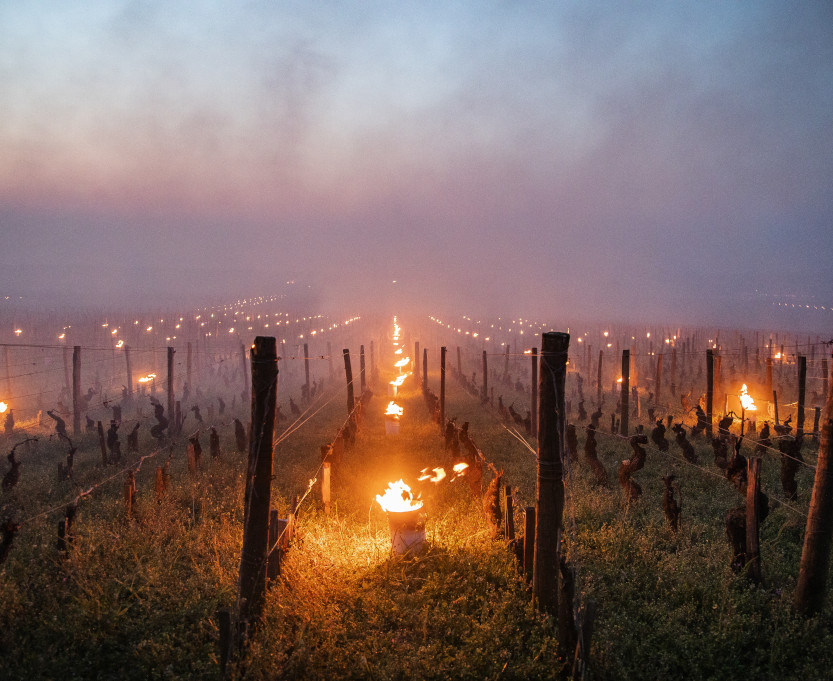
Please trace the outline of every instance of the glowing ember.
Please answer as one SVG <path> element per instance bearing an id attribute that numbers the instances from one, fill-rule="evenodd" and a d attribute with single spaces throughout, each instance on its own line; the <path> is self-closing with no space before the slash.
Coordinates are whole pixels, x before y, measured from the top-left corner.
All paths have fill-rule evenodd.
<path id="1" fill-rule="evenodd" d="M 776 359 L 781 359 L 782 355 L 781 356 L 781 352 L 776 352 L 773 358 Z"/>
<path id="2" fill-rule="evenodd" d="M 115 348 L 120 348 L 124 346 L 124 342 L 123 340 L 119 340 L 116 344 Z"/>
<path id="3" fill-rule="evenodd" d="M 744 410 L 749 411 L 753 411 L 757 410 L 757 408 L 752 397 L 748 394 L 747 385 L 743 384 L 741 389 L 740 398 L 741 404 Z"/>
<path id="4" fill-rule="evenodd" d="M 401 479 L 398 481 L 389 483 L 384 495 L 376 495 L 376 500 L 385 511 L 391 513 L 398 513 L 412 511 L 422 508 L 423 504 L 422 500 L 414 498 L 410 487 Z"/>
<path id="5" fill-rule="evenodd" d="M 620 377 L 617 379 L 617 383 L 622 383 L 623 379 L 624 378 Z"/>
<path id="6" fill-rule="evenodd" d="M 396 405 L 395 401 L 390 401 L 386 408 L 385 415 L 388 416 L 401 416 L 403 413 L 403 407 Z"/>
<path id="7" fill-rule="evenodd" d="M 453 469 L 455 473 L 460 474 L 464 472 L 469 466 L 468 464 L 464 463 L 458 463 L 453 466 Z"/>
<path id="8" fill-rule="evenodd" d="M 442 467 L 432 469 L 426 468 L 421 471 L 421 476 L 417 479 L 420 481 L 427 481 L 435 483 L 441 481 L 446 477 L 446 473 Z"/>
<path id="9" fill-rule="evenodd" d="M 4 413 L 7 411 L 8 407 L 7 403 L 0 401 L 0 413 Z"/>
<path id="10" fill-rule="evenodd" d="M 404 357 L 396 362 L 394 365 L 395 367 L 400 368 L 407 366 L 410 362 L 410 358 L 408 357 Z"/>

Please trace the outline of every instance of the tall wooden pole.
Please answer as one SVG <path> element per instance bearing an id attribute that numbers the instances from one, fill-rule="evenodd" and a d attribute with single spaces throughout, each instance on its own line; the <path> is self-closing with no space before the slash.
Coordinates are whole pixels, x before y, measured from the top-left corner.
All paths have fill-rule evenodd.
<path id="1" fill-rule="evenodd" d="M 621 365 L 622 379 L 620 390 L 620 403 L 621 409 L 620 434 L 629 438 L 629 408 L 630 386 L 630 349 L 623 349 Z"/>
<path id="2" fill-rule="evenodd" d="M 169 435 L 173 434 L 176 429 L 174 414 L 175 403 L 174 400 L 174 355 L 175 351 L 173 347 L 167 347 L 167 405 L 168 431 Z"/>
<path id="3" fill-rule="evenodd" d="M 706 354 L 707 383 L 706 400 L 706 436 L 710 442 L 713 435 L 713 403 L 714 381 L 714 353 L 712 349 L 707 349 Z"/>
<path id="4" fill-rule="evenodd" d="M 126 368 L 127 394 L 128 398 L 132 397 L 133 393 L 133 388 L 132 371 L 130 355 L 130 348 L 128 345 L 124 345 L 124 351 L 126 364 Z"/>
<path id="5" fill-rule="evenodd" d="M 458 345 L 456 349 L 457 359 L 457 369 L 458 375 L 462 376 L 461 350 L 460 346 Z"/>
<path id="6" fill-rule="evenodd" d="M 428 372 L 428 349 L 424 347 L 423 352 L 423 358 L 422 362 L 423 368 L 422 379 L 423 387 L 423 391 L 427 390 Z"/>
<path id="7" fill-rule="evenodd" d="M 343 351 L 343 355 L 347 388 L 347 404 L 348 416 L 352 414 L 354 407 L 354 394 L 352 370 L 350 357 L 349 353 L 349 349 L 345 348 Z"/>
<path id="8" fill-rule="evenodd" d="M 251 396 L 251 428 L 244 505 L 244 528 L 240 567 L 238 605 L 238 639 L 241 644 L 248 635 L 249 628 L 259 620 L 262 614 L 265 599 L 270 505 L 271 496 L 273 445 L 278 375 L 276 338 L 257 336 L 251 350 L 252 391 Z"/>
<path id="9" fill-rule="evenodd" d="M 542 333 L 541 369 L 539 383 L 538 464 L 537 472 L 535 540 L 533 579 L 533 601 L 541 611 L 555 612 L 558 600 L 559 547 L 564 503 L 564 490 L 562 476 L 564 437 L 566 427 L 564 394 L 567 358 L 570 334 L 555 332 Z"/>
<path id="10" fill-rule="evenodd" d="M 72 389 L 73 411 L 73 436 L 80 436 L 81 409 L 80 402 L 81 380 L 80 372 L 81 370 L 80 361 L 81 347 L 76 345 L 73 349 L 72 364 Z"/>
<path id="11" fill-rule="evenodd" d="M 419 386 L 420 382 L 420 348 L 419 341 L 415 341 L 414 346 L 414 382 L 415 386 Z"/>
<path id="12" fill-rule="evenodd" d="M 440 421 L 439 423 L 442 433 L 445 429 L 445 395 L 446 373 L 446 358 L 447 350 L 446 346 L 441 346 L 441 353 L 440 384 Z"/>
<path id="13" fill-rule="evenodd" d="M 795 598 L 795 609 L 804 615 L 811 616 L 821 611 L 826 597 L 826 588 L 829 570 L 831 543 L 833 543 L 833 459 L 830 451 L 833 438 L 833 393 L 828 391 L 823 424 L 820 433 L 820 442 L 813 489 L 808 515 Z"/>
<path id="14" fill-rule="evenodd" d="M 538 395 L 539 389 L 538 382 L 538 352 L 537 348 L 532 348 L 531 353 L 531 389 L 530 404 L 531 436 L 537 439 L 538 433 Z"/>
<path id="15" fill-rule="evenodd" d="M 802 355 L 798 355 L 797 359 L 798 367 L 798 392 L 797 415 L 796 435 L 797 439 L 802 440 L 804 433 L 805 407 L 806 379 L 807 370 L 806 365 L 806 356 Z"/>
<path id="16" fill-rule="evenodd" d="M 361 394 L 364 394 L 366 387 L 366 379 L 365 358 L 365 354 L 364 347 L 363 343 L 360 347 L 360 390 Z"/>
<path id="17" fill-rule="evenodd" d="M 482 371 L 483 375 L 481 401 L 484 403 L 488 402 L 489 398 L 488 387 L 488 374 L 487 351 L 483 349 L 482 354 Z"/>

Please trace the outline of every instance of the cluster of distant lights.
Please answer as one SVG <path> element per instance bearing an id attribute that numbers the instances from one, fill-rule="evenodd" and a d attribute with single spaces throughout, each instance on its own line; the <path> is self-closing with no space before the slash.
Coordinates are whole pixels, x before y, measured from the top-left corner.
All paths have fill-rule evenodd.
<path id="1" fill-rule="evenodd" d="M 532 329 L 534 334 L 548 330 L 553 331 L 552 327 L 545 323 L 534 322 L 520 318 L 516 320 L 514 319 L 505 322 L 499 317 L 496 324 L 489 324 L 489 328 L 508 333 L 516 332 L 523 336 L 525 331 Z M 481 334 L 476 331 L 467 330 L 442 320 L 429 314 L 429 319 L 436 323 L 460 334 L 478 338 Z M 672 347 L 676 346 L 677 335 L 675 334 L 664 339 L 664 343 Z M 462 318 L 468 322 L 479 325 L 483 322 L 479 320 L 475 321 L 470 317 L 463 314 Z M 590 332 L 584 332 L 583 336 L 577 336 L 577 342 L 582 343 L 590 336 Z M 600 335 L 605 339 L 609 338 L 611 333 L 607 330 L 603 330 Z M 613 347 L 613 341 L 602 341 L 609 348 Z M 651 339 L 651 331 L 646 331 L 646 339 Z M 491 335 L 482 339 L 486 342 L 491 341 Z M 631 340 L 636 340 L 636 336 L 631 336 Z M 526 354 L 531 354 L 531 350 L 526 350 Z M 503 324 L 508 327 L 504 331 Z M 499 344 L 505 346 L 505 341 Z M 714 343 L 710 338 L 709 343 Z M 656 355 L 652 351 L 650 355 Z M 568 327 L 567 332 L 571 332 Z M 716 344 L 712 347 L 717 348 Z"/>
<path id="2" fill-rule="evenodd" d="M 781 307 L 788 308 L 821 310 L 825 311 L 829 311 L 833 312 L 833 307 L 829 308 L 825 306 L 811 305 L 810 304 L 779 302 L 774 302 L 771 304 Z"/>

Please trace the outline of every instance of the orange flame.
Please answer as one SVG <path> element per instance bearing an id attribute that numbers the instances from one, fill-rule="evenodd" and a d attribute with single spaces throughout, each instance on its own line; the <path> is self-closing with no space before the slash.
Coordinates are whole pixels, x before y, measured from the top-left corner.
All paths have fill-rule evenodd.
<path id="1" fill-rule="evenodd" d="M 406 512 L 420 509 L 423 505 L 422 499 L 414 499 L 411 488 L 401 479 L 396 482 L 392 482 L 388 483 L 388 487 L 383 495 L 376 495 L 376 500 L 385 512 Z"/>
<path id="2" fill-rule="evenodd" d="M 446 476 L 445 470 L 441 467 L 430 469 L 426 468 L 421 471 L 421 476 L 417 479 L 420 481 L 427 481 L 436 483 L 444 479 Z M 428 472 L 429 470 L 433 471 L 433 474 Z"/>
<path id="3" fill-rule="evenodd" d="M 403 413 L 403 408 L 395 403 L 394 401 L 390 401 L 386 408 L 385 415 L 388 416 L 401 416 Z"/>
<path id="4" fill-rule="evenodd" d="M 0 413 L 4 413 L 7 411 L 8 407 L 7 403 L 0 401 Z"/>
<path id="5" fill-rule="evenodd" d="M 394 386 L 399 387 L 403 384 L 406 378 L 406 375 L 400 375 L 395 379 L 389 382 L 390 384 Z"/>
<path id="6" fill-rule="evenodd" d="M 740 398 L 741 404 L 744 410 L 749 411 L 753 411 L 757 410 L 757 406 L 755 405 L 752 397 L 748 394 L 747 385 L 743 384 L 741 389 Z"/>
<path id="7" fill-rule="evenodd" d="M 406 366 L 410 364 L 410 359 L 409 357 L 405 357 L 395 362 L 394 366 L 401 369 L 401 368 Z"/>

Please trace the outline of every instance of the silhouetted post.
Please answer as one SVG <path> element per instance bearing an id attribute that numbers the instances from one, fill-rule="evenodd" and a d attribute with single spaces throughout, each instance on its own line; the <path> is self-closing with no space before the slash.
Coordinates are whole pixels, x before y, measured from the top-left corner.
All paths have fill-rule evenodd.
<path id="1" fill-rule="evenodd" d="M 251 628 L 262 616 L 266 586 L 269 525 L 272 473 L 273 441 L 278 373 L 276 338 L 257 336 L 251 350 L 252 391 L 251 396 L 251 430 L 244 504 L 244 527 L 239 579 L 238 610 L 238 640 L 241 646 Z"/>
<path id="2" fill-rule="evenodd" d="M 539 389 L 538 382 L 538 349 L 534 347 L 531 351 L 531 384 L 530 407 L 531 437 L 537 438 L 538 434 L 538 393 Z"/>
<path id="3" fill-rule="evenodd" d="M 753 582 L 760 583 L 762 579 L 759 538 L 759 514 L 758 499 L 760 495 L 760 473 L 761 461 L 760 457 L 750 457 L 748 467 L 748 475 L 746 505 L 746 535 L 747 563 L 749 570 L 749 575 Z"/>
<path id="4" fill-rule="evenodd" d="M 671 355 L 671 382 L 670 387 L 672 394 L 672 400 L 677 400 L 676 387 L 676 381 L 677 359 L 677 352 L 675 347 L 673 347 Z"/>
<path id="5" fill-rule="evenodd" d="M 798 391 L 797 414 L 796 437 L 799 441 L 803 438 L 804 432 L 805 408 L 806 378 L 806 356 L 802 355 L 798 355 L 797 359 L 798 367 Z"/>
<path id="6" fill-rule="evenodd" d="M 446 358 L 447 350 L 446 346 L 441 346 L 441 353 L 440 384 L 440 419 L 439 423 L 441 432 L 444 432 L 445 428 L 445 394 L 446 372 Z"/>
<path id="7" fill-rule="evenodd" d="M 621 410 L 620 419 L 620 432 L 624 437 L 629 437 L 629 422 L 630 372 L 630 349 L 623 349 L 621 366 L 622 380 L 620 390 L 620 404 Z"/>
<path id="8" fill-rule="evenodd" d="M 81 371 L 80 362 L 81 347 L 76 345 L 73 349 L 72 366 L 72 389 L 73 411 L 73 436 L 78 436 L 80 433 L 81 410 L 80 401 L 81 382 L 80 369 Z"/>
<path id="9" fill-rule="evenodd" d="M 192 386 L 192 343 L 189 341 L 186 346 L 186 383 L 190 390 Z"/>
<path id="10" fill-rule="evenodd" d="M 831 542 L 833 541 L 833 462 L 830 455 L 831 440 L 833 439 L 833 396 L 828 391 L 825 410 L 824 421 L 821 427 L 820 443 L 813 488 L 808 515 L 795 598 L 795 609 L 808 617 L 820 612 L 825 601 L 830 559 Z"/>
<path id="11" fill-rule="evenodd" d="M 564 490 L 562 476 L 563 447 L 565 428 L 564 397 L 566 366 L 570 334 L 555 332 L 542 333 L 541 368 L 539 382 L 538 460 L 536 494 L 536 521 L 533 578 L 533 601 L 540 610 L 555 613 L 558 596 L 559 547 L 564 503 Z"/>
<path id="12" fill-rule="evenodd" d="M 174 355 L 175 351 L 173 347 L 167 347 L 167 412 L 169 421 L 168 430 L 169 435 L 174 434 L 176 427 L 174 416 L 175 403 L 174 396 Z"/>
<path id="13" fill-rule="evenodd" d="M 131 365 L 130 353 L 130 349 L 128 345 L 124 345 L 124 350 L 126 365 L 127 394 L 128 398 L 132 397 L 133 393 L 132 368 Z"/>
<path id="14" fill-rule="evenodd" d="M 428 372 L 428 352 L 427 348 L 423 348 L 423 372 L 422 376 L 423 386 L 423 391 L 427 390 Z"/>
<path id="15" fill-rule="evenodd" d="M 458 345 L 456 349 L 457 359 L 457 369 L 458 375 L 462 376 L 461 355 L 461 349 L 459 345 Z"/>
<path id="16" fill-rule="evenodd" d="M 364 394 L 366 387 L 365 360 L 364 346 L 363 343 L 360 347 L 360 390 L 361 394 Z"/>
<path id="17" fill-rule="evenodd" d="M 713 403 L 714 381 L 714 353 L 712 349 L 707 349 L 706 354 L 707 385 L 706 398 L 706 416 L 707 420 L 706 427 L 706 436 L 710 442 L 713 436 Z"/>
<path id="18" fill-rule="evenodd" d="M 597 380 L 597 403 L 600 408 L 602 401 L 602 380 L 603 358 L 603 350 L 600 350 L 599 353 L 598 363 Z"/>
<path id="19" fill-rule="evenodd" d="M 243 387 L 242 397 L 244 401 L 249 397 L 249 382 L 248 374 L 247 357 L 245 347 L 241 342 L 241 349 L 242 371 L 244 384 Z"/>
<path id="20" fill-rule="evenodd" d="M 488 375 L 487 354 L 486 350 L 483 350 L 482 355 L 482 371 L 483 375 L 482 386 L 482 392 L 481 399 L 483 403 L 487 403 L 489 399 L 488 386 Z"/>
<path id="21" fill-rule="evenodd" d="M 773 389 L 772 395 L 773 393 L 773 406 L 774 420 L 776 425 L 780 425 L 779 415 L 778 400 L 777 391 Z"/>
<path id="22" fill-rule="evenodd" d="M 304 359 L 305 381 L 305 394 L 307 399 L 309 399 L 310 393 L 310 369 L 309 352 L 308 343 L 303 343 Z"/>
<path id="23" fill-rule="evenodd" d="M 535 531 L 536 526 L 535 517 L 535 507 L 525 507 L 524 540 L 524 553 L 523 568 L 527 583 L 531 583 L 534 570 L 534 563 Z"/>
<path id="24" fill-rule="evenodd" d="M 654 404 L 658 406 L 660 402 L 661 384 L 662 374 L 663 356 L 661 353 L 657 355 L 656 370 L 655 385 L 655 389 Z"/>
<path id="25" fill-rule="evenodd" d="M 345 348 L 343 351 L 343 358 L 344 362 L 347 387 L 347 404 L 348 416 L 352 415 L 354 407 L 354 395 L 352 371 L 349 349 Z"/>

